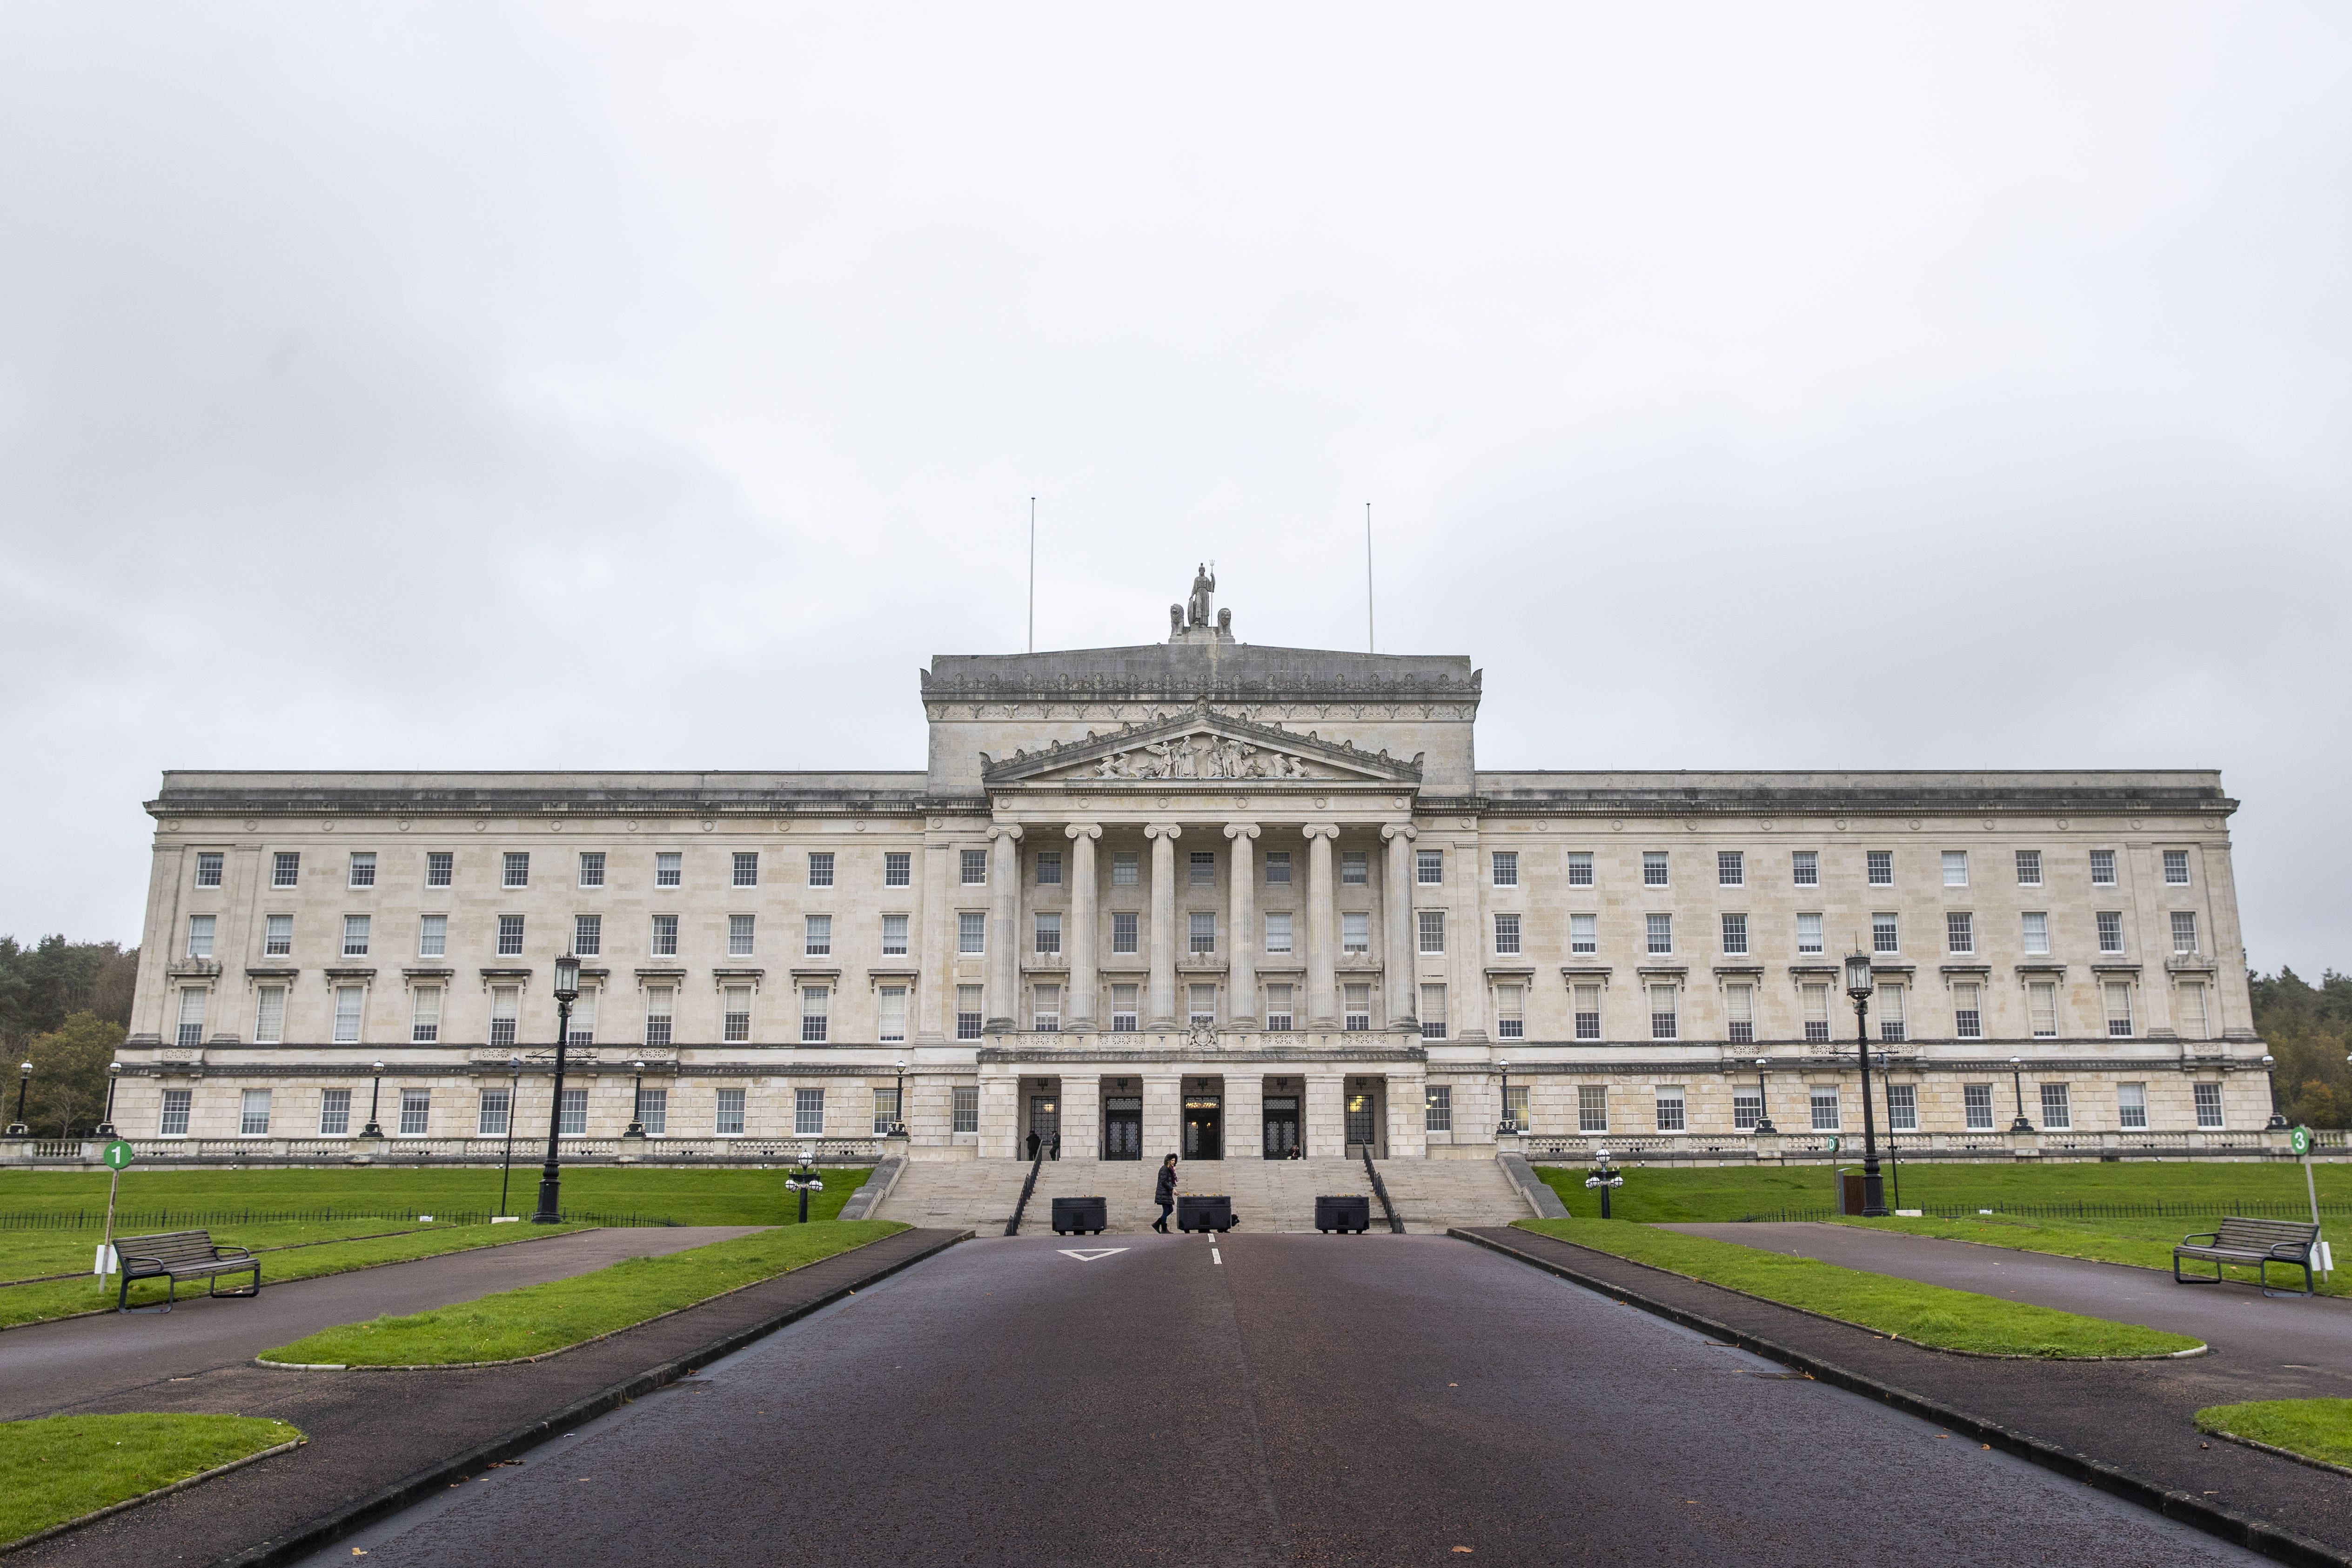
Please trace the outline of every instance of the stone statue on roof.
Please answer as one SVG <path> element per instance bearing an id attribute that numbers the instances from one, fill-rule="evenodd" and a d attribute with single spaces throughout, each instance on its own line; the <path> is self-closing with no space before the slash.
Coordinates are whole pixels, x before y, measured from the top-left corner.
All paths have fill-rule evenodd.
<path id="1" fill-rule="evenodd" d="M 1213 604 L 1216 580 L 1204 563 L 1198 567 L 1188 602 L 1188 625 L 1207 627 L 1213 620 Z"/>

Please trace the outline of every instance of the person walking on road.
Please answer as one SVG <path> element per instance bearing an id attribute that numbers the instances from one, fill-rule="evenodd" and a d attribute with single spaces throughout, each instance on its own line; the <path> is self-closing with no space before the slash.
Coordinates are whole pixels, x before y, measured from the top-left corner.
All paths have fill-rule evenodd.
<path id="1" fill-rule="evenodd" d="M 1177 1154 L 1169 1153 L 1157 1175 L 1155 1200 L 1160 1210 L 1160 1216 L 1150 1228 L 1161 1234 L 1169 1234 L 1169 1217 L 1174 1207 L 1177 1173 Z"/>

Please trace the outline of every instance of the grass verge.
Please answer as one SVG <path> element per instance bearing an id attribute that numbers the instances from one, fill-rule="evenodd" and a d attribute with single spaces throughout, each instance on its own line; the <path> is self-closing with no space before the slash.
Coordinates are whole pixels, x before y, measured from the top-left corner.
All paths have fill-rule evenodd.
<path id="1" fill-rule="evenodd" d="M 131 1414 L 61 1416 L 0 1424 L 0 1547 L 302 1436 L 298 1429 L 281 1421 L 225 1415 Z"/>
<path id="2" fill-rule="evenodd" d="M 2163 1355 L 2194 1348 L 2200 1342 L 2186 1336 L 2040 1308 L 1632 1224 L 1570 1219 L 1520 1221 L 1517 1227 L 1933 1348 L 1997 1355 L 2063 1359 Z"/>
<path id="3" fill-rule="evenodd" d="M 2172 1250 L 2188 1233 L 2214 1229 L 2219 1215 L 2203 1221 L 2182 1218 L 2045 1219 L 1990 1215 L 1956 1219 L 1841 1219 L 1832 1223 L 2128 1265 L 2169 1272 Z M 2345 1276 L 2314 1277 L 2319 1295 L 2352 1296 L 2352 1268 Z M 2273 1288 L 2302 1288 L 2303 1270 L 2282 1266 L 2271 1276 Z M 2225 1265 L 2224 1277 L 2248 1286 L 2256 1283 L 2256 1269 Z M 2200 1262 L 2184 1267 L 2210 1275 L 2211 1265 Z"/>
<path id="4" fill-rule="evenodd" d="M 2194 1420 L 2198 1430 L 2257 1442 L 2331 1465 L 2352 1468 L 2352 1398 L 2312 1398 L 2308 1399 L 2252 1402 L 2207 1407 L 2197 1412 Z"/>
<path id="5" fill-rule="evenodd" d="M 633 1258 L 579 1277 L 494 1294 L 425 1313 L 341 1325 L 262 1353 L 268 1361 L 308 1364 L 376 1365 L 440 1365 L 508 1360 L 550 1353 L 844 1252 L 908 1228 L 894 1222 L 861 1221 L 786 1227 L 657 1258 Z"/>

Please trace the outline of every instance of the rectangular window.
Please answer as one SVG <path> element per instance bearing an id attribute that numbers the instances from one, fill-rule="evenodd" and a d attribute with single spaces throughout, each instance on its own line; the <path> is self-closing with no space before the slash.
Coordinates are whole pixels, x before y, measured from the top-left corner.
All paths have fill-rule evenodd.
<path id="1" fill-rule="evenodd" d="M 437 1043 L 442 997 L 442 989 L 438 986 L 418 986 L 412 992 L 412 1043 Z"/>
<path id="2" fill-rule="evenodd" d="M 1868 884 L 1872 886 L 1893 886 L 1892 852 L 1885 850 L 1868 850 L 1866 854 L 1866 873 Z"/>
<path id="3" fill-rule="evenodd" d="M 1972 954 L 1974 951 L 1972 913 L 1947 910 L 1946 919 L 1948 953 L 1955 955 Z"/>
<path id="4" fill-rule="evenodd" d="M 1660 851 L 1645 851 L 1643 855 L 1643 881 L 1644 886 L 1662 887 L 1669 885 L 1668 852 Z"/>
<path id="5" fill-rule="evenodd" d="M 2193 953 L 2198 951 L 2197 917 L 2193 911 L 2175 910 L 2169 914 L 2173 950 L 2177 953 Z"/>
<path id="6" fill-rule="evenodd" d="M 2045 955 L 2050 952 L 2048 916 L 2046 911 L 2028 911 L 2021 914 L 2022 951 L 2030 955 Z"/>
<path id="7" fill-rule="evenodd" d="M 759 856 L 757 852 L 736 851 L 732 853 L 731 885 L 740 888 L 758 886 Z"/>
<path id="8" fill-rule="evenodd" d="M 804 945 L 803 952 L 805 956 L 831 956 L 832 917 L 824 914 L 804 915 Z"/>
<path id="9" fill-rule="evenodd" d="M 2117 1085 L 2117 1094 L 2119 1126 L 2125 1130 L 2144 1130 L 2148 1126 L 2145 1084 L 2140 1082 L 2124 1082 Z"/>
<path id="10" fill-rule="evenodd" d="M 890 1044 L 903 1043 L 906 1037 L 908 988 L 904 985 L 883 985 L 877 991 L 877 1037 L 880 1043 Z"/>
<path id="11" fill-rule="evenodd" d="M 1720 916 L 1722 951 L 1727 955 L 1745 955 L 1748 953 L 1748 915 L 1741 913 L 1726 913 Z"/>
<path id="12" fill-rule="evenodd" d="M 1114 911 L 1112 915 L 1112 938 L 1111 950 L 1114 954 L 1133 954 L 1139 952 L 1139 914 L 1134 911 Z"/>
<path id="13" fill-rule="evenodd" d="M 1531 1128 L 1529 1110 L 1529 1088 L 1525 1085 L 1511 1085 L 1505 1090 L 1503 1120 L 1514 1131 L 1524 1132 Z"/>
<path id="14" fill-rule="evenodd" d="M 1192 851 L 1188 854 L 1189 883 L 1195 886 L 1214 885 L 1216 872 L 1216 854 L 1213 851 Z"/>
<path id="15" fill-rule="evenodd" d="M 503 854 L 502 869 L 502 886 L 510 889 L 525 888 L 529 885 L 530 853 L 526 852 L 507 852 Z"/>
<path id="16" fill-rule="evenodd" d="M 1213 983 L 1188 984 L 1188 1022 L 1193 1026 L 1213 1025 L 1216 1022 L 1215 1004 L 1216 987 Z"/>
<path id="17" fill-rule="evenodd" d="M 878 1137 L 889 1134 L 900 1121 L 899 1090 L 896 1085 L 874 1088 L 872 1091 L 873 1100 L 872 1128 L 874 1135 Z"/>
<path id="18" fill-rule="evenodd" d="M 2107 1035 L 2112 1037 L 2130 1037 L 2133 1033 L 2130 984 L 2123 981 L 2109 981 L 2104 986 Z"/>
<path id="19" fill-rule="evenodd" d="M 1498 1039 L 1524 1039 L 1524 987 L 1517 984 L 1506 984 L 1496 986 L 1496 1032 Z"/>
<path id="20" fill-rule="evenodd" d="M 1907 1039 L 1907 1016 L 1906 988 L 1900 984 L 1883 984 L 1878 986 L 1876 998 L 1882 1043 L 1902 1043 Z"/>
<path id="21" fill-rule="evenodd" d="M 287 987 L 280 985 L 264 985 L 257 989 L 255 1038 L 256 1044 L 277 1044 L 282 1041 Z"/>
<path id="22" fill-rule="evenodd" d="M 2072 1126 L 2069 1085 L 2045 1083 L 2039 1086 L 2042 1126 L 2048 1130 L 2070 1130 Z"/>
<path id="23" fill-rule="evenodd" d="M 1059 851 L 1038 852 L 1034 860 L 1036 886 L 1044 887 L 1061 886 L 1063 881 L 1063 859 Z"/>
<path id="24" fill-rule="evenodd" d="M 1450 1086 L 1433 1084 L 1425 1086 L 1424 1114 L 1425 1132 L 1448 1132 L 1452 1131 Z"/>
<path id="25" fill-rule="evenodd" d="M 362 1014 L 364 993 L 363 988 L 356 985 L 337 986 L 334 993 L 333 1043 L 360 1043 Z"/>
<path id="26" fill-rule="evenodd" d="M 1419 1018 L 1422 1037 L 1425 1039 L 1443 1039 L 1447 1037 L 1445 985 L 1423 984 L 1419 987 L 1420 1004 Z"/>
<path id="27" fill-rule="evenodd" d="M 1494 851 L 1491 858 L 1493 885 L 1496 887 L 1515 887 L 1518 885 L 1518 858 L 1517 851 Z"/>
<path id="28" fill-rule="evenodd" d="M 1112 858 L 1112 886 L 1117 887 L 1133 887 L 1139 885 L 1139 855 L 1134 851 L 1114 851 Z"/>
<path id="29" fill-rule="evenodd" d="M 650 1047 L 667 1047 L 674 1043 L 675 987 L 664 985 L 647 986 L 645 1044 Z"/>
<path id="30" fill-rule="evenodd" d="M 1656 1131 L 1662 1134 L 1685 1131 L 1685 1092 L 1682 1086 L 1654 1086 L 1654 1101 Z"/>
<path id="31" fill-rule="evenodd" d="M 1957 1038 L 1967 1040 L 1982 1038 L 1981 987 L 1977 982 L 1957 982 L 1952 987 L 1955 1013 L 1955 1034 Z"/>
<path id="32" fill-rule="evenodd" d="M 1811 1086 L 1809 1094 L 1811 1131 L 1832 1132 L 1840 1130 L 1840 1095 L 1837 1086 Z"/>
<path id="33" fill-rule="evenodd" d="M 908 887 L 911 883 L 911 855 L 908 852 L 886 852 L 884 856 L 885 865 L 884 886 L 888 887 Z"/>
<path id="34" fill-rule="evenodd" d="M 659 1137 L 667 1134 L 667 1089 L 639 1089 L 636 1094 L 635 1119 L 648 1136 Z"/>
<path id="35" fill-rule="evenodd" d="M 1992 1102 L 1992 1086 L 1989 1084 L 1963 1085 L 1965 1122 L 1967 1130 L 1974 1131 L 1990 1131 L 1995 1127 Z"/>
<path id="36" fill-rule="evenodd" d="M 420 917 L 418 952 L 420 957 L 441 957 L 446 955 L 446 938 L 447 918 L 446 914 L 427 914 Z"/>
<path id="37" fill-rule="evenodd" d="M 1882 911 L 1872 914 L 1873 951 L 1877 953 L 1893 954 L 1900 952 L 1898 919 L 1895 913 L 1889 911 Z"/>
<path id="38" fill-rule="evenodd" d="M 655 885 L 658 888 L 676 888 L 682 885 L 682 852 L 656 852 Z"/>
<path id="39" fill-rule="evenodd" d="M 749 1043 L 751 1037 L 752 987 L 746 985 L 728 985 L 722 992 L 722 1039 L 728 1043 Z"/>
<path id="40" fill-rule="evenodd" d="M 348 957 L 364 956 L 370 952 L 371 917 L 366 915 L 345 915 L 343 922 L 342 955 Z"/>
<path id="41" fill-rule="evenodd" d="M 755 957 L 756 939 L 756 917 L 749 914 L 732 914 L 728 917 L 728 952 L 730 957 Z"/>
<path id="42" fill-rule="evenodd" d="M 562 1092 L 559 1116 L 559 1135 L 568 1137 L 584 1137 L 587 1131 L 588 1089 L 584 1088 L 566 1088 Z"/>
<path id="43" fill-rule="evenodd" d="M 1139 1025 L 1138 1002 L 1139 987 L 1133 984 L 1114 984 L 1111 988 L 1112 1032 L 1136 1032 Z"/>
<path id="44" fill-rule="evenodd" d="M 908 953 L 909 917 L 905 914 L 886 914 L 881 917 L 881 952 L 886 956 L 903 956 Z"/>
<path id="45" fill-rule="evenodd" d="M 1945 850 L 1941 856 L 1944 885 L 1949 887 L 1965 887 L 1969 885 L 1968 866 L 1968 855 L 1967 851 Z"/>
<path id="46" fill-rule="evenodd" d="M 2056 986 L 2054 982 L 2029 982 L 2028 992 L 2030 1028 L 2033 1038 L 2055 1038 L 2058 1032 L 2056 1017 Z"/>
<path id="47" fill-rule="evenodd" d="M 196 858 L 194 885 L 199 888 L 218 888 L 222 886 L 225 859 L 223 852 L 199 852 Z"/>
<path id="48" fill-rule="evenodd" d="M 1289 851 L 1268 851 L 1265 857 L 1265 880 L 1268 886 L 1292 886 L 1292 857 Z"/>
<path id="49" fill-rule="evenodd" d="M 477 1137 L 502 1137 L 508 1132 L 510 1117 L 510 1088 L 501 1088 L 479 1089 L 478 1099 Z"/>
<path id="50" fill-rule="evenodd" d="M 214 954 L 216 923 L 216 917 L 213 915 L 198 915 L 190 917 L 187 952 L 188 957 L 209 960 Z M 363 921 L 367 917 L 358 917 Z"/>
<path id="51" fill-rule="evenodd" d="M 679 917 L 674 914 L 657 914 L 651 917 L 650 951 L 653 956 L 676 956 L 678 951 L 678 930 Z M 518 917 L 516 951 L 520 952 L 520 925 Z M 504 936 L 504 916 L 501 920 L 501 940 Z"/>
<path id="52" fill-rule="evenodd" d="M 1792 851 L 1792 885 L 1805 887 L 1819 886 L 1819 855 L 1817 851 Z"/>
<path id="53" fill-rule="evenodd" d="M 427 1135 L 429 1127 L 430 1090 L 418 1089 L 401 1089 L 398 1135 L 404 1137 L 422 1137 Z"/>
<path id="54" fill-rule="evenodd" d="M 267 1089 L 249 1089 L 242 1091 L 239 1132 L 241 1136 L 253 1137 L 267 1136 L 269 1130 L 271 1091 Z"/>
<path id="55" fill-rule="evenodd" d="M 1034 952 L 1043 955 L 1058 955 L 1062 950 L 1062 925 L 1060 913 L 1056 911 L 1039 911 L 1034 916 Z"/>
<path id="56" fill-rule="evenodd" d="M 526 917 L 518 914 L 498 916 L 497 953 L 501 956 L 517 956 L 522 954 Z"/>
<path id="57" fill-rule="evenodd" d="M 1340 880 L 1343 885 L 1357 886 L 1369 885 L 1369 862 L 1367 851 L 1341 851 L 1340 856 Z"/>
<path id="58" fill-rule="evenodd" d="M 1034 986 L 1033 1028 L 1038 1032 L 1060 1032 L 1062 988 L 1058 984 L 1041 984 Z"/>
<path id="59" fill-rule="evenodd" d="M 2222 1086 L 2218 1083 L 2200 1083 L 2192 1084 L 2196 1122 L 2200 1131 L 2219 1131 L 2225 1127 L 2222 1100 Z"/>
<path id="60" fill-rule="evenodd" d="M 2020 849 L 2015 852 L 2015 864 L 2017 882 L 2020 887 L 2039 887 L 2042 883 L 2041 853 L 2037 850 Z"/>
<path id="61" fill-rule="evenodd" d="M 1368 954 L 1370 951 L 1370 911 L 1343 911 L 1341 917 L 1342 954 Z"/>
<path id="62" fill-rule="evenodd" d="M 1444 882 L 1444 858 L 1442 850 L 1423 848 L 1415 851 L 1416 884 L 1426 886 L 1442 886 Z"/>
<path id="63" fill-rule="evenodd" d="M 1751 1087 L 1735 1087 L 1733 1092 L 1733 1120 L 1735 1131 L 1753 1131 L 1762 1119 L 1762 1097 L 1759 1089 Z"/>
<path id="64" fill-rule="evenodd" d="M 585 957 L 601 956 L 601 915 L 576 915 L 572 951 L 575 956 Z"/>
<path id="65" fill-rule="evenodd" d="M 2168 849 L 2163 852 L 2164 881 L 2170 886 L 2187 886 L 2189 882 L 2189 852 L 2185 849 Z"/>
<path id="66" fill-rule="evenodd" d="M 1888 1085 L 1885 1091 L 1890 1131 L 1916 1131 L 1918 1128 L 1916 1095 L 1916 1087 L 1909 1084 Z"/>
<path id="67" fill-rule="evenodd" d="M 1829 1013 L 1828 986 L 1821 983 L 1807 983 L 1801 987 L 1803 1035 L 1806 1043 L 1826 1043 L 1831 1039 Z"/>
<path id="68" fill-rule="evenodd" d="M 1601 1038 L 1601 986 L 1596 983 L 1578 984 L 1574 988 L 1574 1035 L 1578 1040 L 1598 1040 Z"/>
<path id="69" fill-rule="evenodd" d="M 1208 954 L 1216 952 L 1215 931 L 1215 917 L 1213 912 L 1196 910 L 1188 912 L 1188 951 L 1194 954 Z"/>
<path id="70" fill-rule="evenodd" d="M 979 1112 L 979 1089 L 975 1086 L 958 1086 L 951 1089 L 951 1132 L 977 1134 Z"/>
<path id="71" fill-rule="evenodd" d="M 1821 954 L 1823 951 L 1823 938 L 1822 915 L 1819 913 L 1800 913 L 1797 917 L 1796 951 L 1801 954 Z"/>
<path id="72" fill-rule="evenodd" d="M 1266 1006 L 1265 1027 L 1270 1032 L 1289 1032 L 1294 1026 L 1293 1000 L 1294 985 L 1285 983 L 1268 984 L 1266 991 Z"/>
<path id="73" fill-rule="evenodd" d="M 295 888 L 299 883 L 299 870 L 300 856 L 299 852 L 274 852 L 271 887 L 280 889 Z"/>
<path id="74" fill-rule="evenodd" d="M 1293 952 L 1293 914 L 1289 911 L 1268 911 L 1265 916 L 1265 951 L 1269 955 L 1288 954 Z"/>
<path id="75" fill-rule="evenodd" d="M 2201 982 L 2185 982 L 2179 988 L 2178 1028 L 2183 1038 L 2202 1040 L 2210 1038 L 2207 1005 L 2208 999 L 2207 986 Z"/>
<path id="76" fill-rule="evenodd" d="M 714 1123 L 714 1133 L 722 1136 L 740 1136 L 745 1131 L 745 1107 L 746 1090 L 740 1088 L 717 1089 Z"/>
<path id="77" fill-rule="evenodd" d="M 985 950 L 986 915 L 984 911 L 960 911 L 958 917 L 958 950 L 960 953 L 971 955 L 982 954 Z"/>
<path id="78" fill-rule="evenodd" d="M 1444 911 L 1441 910 L 1422 910 L 1416 911 L 1417 927 L 1419 942 L 1418 952 L 1423 954 L 1441 954 L 1445 951 Z"/>
<path id="79" fill-rule="evenodd" d="M 572 1048 L 587 1048 L 594 1044 L 598 997 L 598 990 L 593 986 L 583 986 L 571 1011 L 568 1044 Z"/>
<path id="80" fill-rule="evenodd" d="M 1499 913 L 1495 916 L 1494 951 L 1498 955 L 1517 955 L 1521 952 L 1520 917 L 1517 913 Z"/>
<path id="81" fill-rule="evenodd" d="M 824 1043 L 828 1040 L 830 986 L 810 985 L 802 988 L 801 1025 L 800 1039 L 803 1044 Z"/>
<path id="82" fill-rule="evenodd" d="M 516 1044 L 519 1011 L 520 987 L 515 985 L 496 985 L 491 988 L 490 1028 L 488 1043 L 493 1047 L 511 1047 Z"/>
<path id="83" fill-rule="evenodd" d="M 2120 911 L 2100 911 L 2095 914 L 2098 951 L 2103 953 L 2122 953 L 2124 948 Z"/>
<path id="84" fill-rule="evenodd" d="M 1593 886 L 1593 854 L 1588 851 L 1571 851 L 1566 857 L 1569 886 Z"/>
<path id="85" fill-rule="evenodd" d="M 1649 988 L 1651 1037 L 1654 1040 L 1671 1040 L 1678 1037 L 1678 1023 L 1676 1012 L 1676 987 L 1670 984 L 1654 984 Z"/>
<path id="86" fill-rule="evenodd" d="M 1726 887 L 1744 886 L 1744 852 L 1733 850 L 1717 851 L 1718 873 L 1718 885 Z"/>
<path id="87" fill-rule="evenodd" d="M 1608 1131 L 1607 1105 L 1607 1089 L 1605 1085 L 1579 1085 L 1578 1089 L 1579 1131 L 1582 1133 L 1604 1133 Z"/>
<path id="88" fill-rule="evenodd" d="M 320 1136 L 348 1136 L 350 1132 L 350 1114 L 352 1092 L 349 1089 L 330 1089 L 322 1091 L 318 1131 Z"/>
<path id="89" fill-rule="evenodd" d="M 2092 885 L 2096 886 L 2113 886 L 2116 884 L 2116 856 L 2113 849 L 2092 849 L 2089 854 Z"/>
<path id="90" fill-rule="evenodd" d="M 375 885 L 376 868 L 376 856 L 374 852 L 352 852 L 349 856 L 349 886 L 355 889 L 372 888 Z"/>
<path id="91" fill-rule="evenodd" d="M 583 889 L 600 889 L 605 886 L 605 867 L 606 858 L 604 852 L 583 852 L 579 853 L 579 885 Z"/>
<path id="92" fill-rule="evenodd" d="M 1748 1046 L 1755 1041 L 1753 1001 L 1753 984 L 1738 982 L 1726 987 L 1726 1003 L 1728 1043 Z"/>
<path id="93" fill-rule="evenodd" d="M 835 885 L 835 852 L 812 852 L 806 854 L 807 885 L 811 887 L 828 888 Z"/>
<path id="94" fill-rule="evenodd" d="M 452 852 L 436 851 L 426 853 L 425 885 L 428 888 L 448 888 L 453 884 L 454 857 Z"/>
<path id="95" fill-rule="evenodd" d="M 192 1091 L 185 1089 L 164 1089 L 162 1095 L 162 1110 L 158 1135 L 165 1137 L 184 1137 L 187 1135 Z"/>
<path id="96" fill-rule="evenodd" d="M 1344 987 L 1343 1032 L 1368 1032 L 1370 1028 L 1370 984 L 1367 983 L 1347 983 Z"/>
<path id="97" fill-rule="evenodd" d="M 1653 912 L 1645 915 L 1646 952 L 1655 955 L 1671 954 L 1674 950 L 1672 935 L 1672 917 L 1670 913 Z"/>
<path id="98" fill-rule="evenodd" d="M 957 988 L 956 1037 L 960 1040 L 977 1040 L 982 1038 L 983 1018 L 983 986 L 961 984 Z"/>
<path id="99" fill-rule="evenodd" d="M 1597 915 L 1591 913 L 1574 913 L 1570 916 L 1570 950 L 1572 954 L 1597 954 Z"/>

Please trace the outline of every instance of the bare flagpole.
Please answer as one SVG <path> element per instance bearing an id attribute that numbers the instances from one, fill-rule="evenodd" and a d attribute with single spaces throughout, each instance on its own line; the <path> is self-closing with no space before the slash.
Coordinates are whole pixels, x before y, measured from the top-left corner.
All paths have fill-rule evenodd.
<path id="1" fill-rule="evenodd" d="M 1374 612 L 1371 504 L 1368 500 L 1366 508 L 1368 652 L 1376 652 L 1376 623 Z"/>
<path id="2" fill-rule="evenodd" d="M 1028 629 L 1028 652 L 1034 653 L 1034 578 L 1035 558 L 1035 498 L 1032 496 L 1030 527 Z"/>

